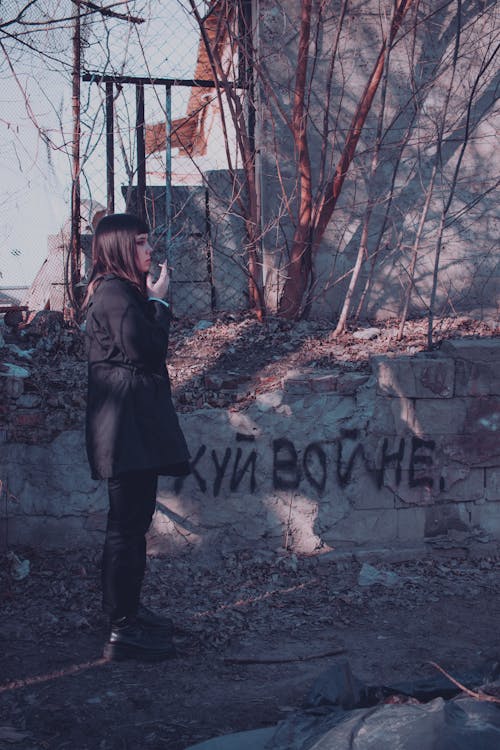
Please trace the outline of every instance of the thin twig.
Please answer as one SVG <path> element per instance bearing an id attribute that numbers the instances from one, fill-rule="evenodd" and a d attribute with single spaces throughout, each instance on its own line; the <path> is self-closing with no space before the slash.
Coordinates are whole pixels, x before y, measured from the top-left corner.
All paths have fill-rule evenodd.
<path id="1" fill-rule="evenodd" d="M 344 648 L 339 648 L 333 650 L 316 654 L 305 656 L 301 656 L 289 658 L 261 658 L 242 658 L 236 657 L 224 659 L 224 663 L 233 664 L 282 664 L 296 662 L 308 661 L 346 653 Z"/>
<path id="2" fill-rule="evenodd" d="M 439 671 L 461 690 L 468 695 L 478 700 L 486 701 L 496 703 L 500 703 L 500 699 L 497 698 L 481 691 L 473 691 L 469 689 L 450 675 L 441 667 L 434 661 L 428 662 L 433 666 Z"/>
<path id="3" fill-rule="evenodd" d="M 143 24 L 146 19 L 128 14 L 119 13 L 111 9 L 111 6 L 105 7 L 100 6 L 95 3 L 88 0 L 80 0 L 81 4 L 93 11 L 105 16 L 126 21 L 133 24 Z"/>

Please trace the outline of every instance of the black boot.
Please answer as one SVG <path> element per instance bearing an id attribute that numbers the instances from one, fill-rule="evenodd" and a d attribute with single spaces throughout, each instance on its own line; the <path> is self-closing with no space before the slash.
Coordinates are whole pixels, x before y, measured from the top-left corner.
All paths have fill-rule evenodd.
<path id="1" fill-rule="evenodd" d="M 146 627 L 156 632 L 162 633 L 169 636 L 173 635 L 176 630 L 176 627 L 171 619 L 153 611 L 141 603 L 140 602 L 137 613 L 137 621 Z"/>
<path id="2" fill-rule="evenodd" d="M 140 621 L 138 617 L 124 617 L 112 623 L 109 641 L 105 644 L 103 653 L 104 657 L 110 660 L 136 659 L 144 661 L 159 661 L 170 658 L 176 655 L 175 648 L 170 637 L 166 634 L 147 626 Z"/>

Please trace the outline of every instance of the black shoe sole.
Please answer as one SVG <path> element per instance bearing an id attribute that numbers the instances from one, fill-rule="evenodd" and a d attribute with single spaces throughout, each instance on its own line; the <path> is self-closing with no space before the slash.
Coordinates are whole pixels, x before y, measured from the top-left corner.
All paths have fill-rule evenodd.
<path id="1" fill-rule="evenodd" d="M 150 662 L 156 662 L 165 660 L 176 657 L 175 648 L 161 649 L 156 650 L 143 648 L 129 644 L 121 643 L 106 643 L 103 650 L 103 655 L 105 659 L 112 661 L 121 661 L 131 659 Z"/>
<path id="2" fill-rule="evenodd" d="M 190 634 L 189 630 L 180 626 L 176 624 L 168 625 L 155 624 L 142 620 L 138 617 L 138 622 L 139 622 L 150 631 L 152 632 L 161 634 L 167 637 L 170 637 L 174 635 L 185 635 Z"/>
<path id="3" fill-rule="evenodd" d="M 160 634 L 166 637 L 170 637 L 175 634 L 176 630 L 174 626 L 155 624 L 138 618 L 138 622 L 145 628 L 149 631 L 156 634 Z"/>

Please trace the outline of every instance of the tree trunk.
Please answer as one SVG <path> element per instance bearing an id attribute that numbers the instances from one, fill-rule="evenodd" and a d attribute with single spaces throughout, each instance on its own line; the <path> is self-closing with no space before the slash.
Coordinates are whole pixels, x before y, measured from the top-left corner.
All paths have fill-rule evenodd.
<path id="1" fill-rule="evenodd" d="M 72 153 L 72 181 L 71 204 L 71 231 L 69 271 L 67 281 L 67 290 L 71 307 L 70 314 L 72 319 L 77 322 L 80 315 L 81 294 L 78 285 L 80 281 L 81 252 L 80 223 L 80 145 L 81 133 L 80 100 L 81 56 L 81 35 L 80 4 L 79 0 L 73 0 L 76 7 L 76 12 L 74 21 L 73 40 L 72 98 L 73 130 Z"/>
<path id="2" fill-rule="evenodd" d="M 301 22 L 294 105 L 293 132 L 299 166 L 299 205 L 298 220 L 289 261 L 287 278 L 284 285 L 278 313 L 286 318 L 295 318 L 300 315 L 302 301 L 311 273 L 313 252 L 318 248 L 331 218 L 349 168 L 353 160 L 361 133 L 383 74 L 387 49 L 392 43 L 413 0 L 397 0 L 388 38 L 383 43 L 372 72 L 352 120 L 341 156 L 333 177 L 326 185 L 317 208 L 313 209 L 310 159 L 307 145 L 306 118 L 304 114 L 304 101 L 311 18 L 311 0 L 303 0 L 301 7 Z"/>
<path id="3" fill-rule="evenodd" d="M 311 168 L 307 137 L 307 113 L 305 109 L 305 94 L 307 77 L 311 22 L 312 0 L 301 0 L 301 20 L 296 79 L 295 84 L 292 126 L 299 171 L 298 190 L 298 219 L 293 240 L 288 267 L 288 272 L 283 289 L 278 311 L 279 315 L 288 318 L 295 318 L 299 316 L 303 298 L 309 279 L 311 268 L 312 187 Z"/>

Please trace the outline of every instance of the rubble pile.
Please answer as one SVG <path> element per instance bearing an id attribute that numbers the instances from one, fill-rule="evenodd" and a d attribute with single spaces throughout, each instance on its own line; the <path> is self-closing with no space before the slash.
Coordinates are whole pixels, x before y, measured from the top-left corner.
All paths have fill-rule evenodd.
<path id="1" fill-rule="evenodd" d="M 352 373 L 367 373 L 371 356 L 387 352 L 414 354 L 425 349 L 427 328 L 426 320 L 409 321 L 402 341 L 396 341 L 398 323 L 390 320 L 378 326 L 350 331 L 337 338 L 332 337 L 332 323 L 327 321 L 306 321 L 292 322 L 270 317 L 262 325 L 250 313 L 222 314 L 214 320 L 174 320 L 171 331 L 168 365 L 178 412 L 188 412 L 202 408 L 243 408 L 260 394 L 281 388 L 286 380 L 290 388 L 304 376 L 327 377 L 335 381 L 331 386 L 324 380 L 317 384 L 317 391 L 343 388 L 342 380 L 347 374 L 347 388 Z M 81 427 L 83 423 L 86 393 L 85 331 L 65 321 L 61 313 L 47 310 L 21 317 L 0 319 L 0 413 L 0 441 L 34 444 L 49 442 L 64 430 Z M 438 322 L 436 338 L 442 340 L 459 336 L 492 336 L 496 332 L 485 323 L 464 318 L 446 318 Z"/>

